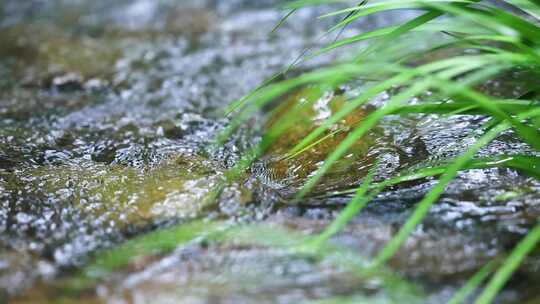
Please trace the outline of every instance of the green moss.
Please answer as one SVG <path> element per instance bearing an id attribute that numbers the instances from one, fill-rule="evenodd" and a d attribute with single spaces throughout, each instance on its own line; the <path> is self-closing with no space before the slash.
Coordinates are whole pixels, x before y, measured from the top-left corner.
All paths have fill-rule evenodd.
<path id="1" fill-rule="evenodd" d="M 216 164 L 196 156 L 179 156 L 165 161 L 156 168 L 145 171 L 119 165 L 106 165 L 98 163 L 84 163 L 69 165 L 39 167 L 26 172 L 26 176 L 31 182 L 32 186 L 42 191 L 44 195 L 65 201 L 69 200 L 85 213 L 115 221 L 120 227 L 145 223 L 154 218 L 167 217 L 194 217 L 205 207 L 211 204 L 213 187 L 222 179 L 222 173 L 216 169 Z"/>
<path id="2" fill-rule="evenodd" d="M 510 201 L 510 200 L 518 198 L 526 194 L 531 192 L 531 189 L 528 189 L 525 187 L 521 188 L 517 188 L 513 190 L 509 191 L 504 191 L 506 192 L 501 193 L 494 198 L 495 201 L 502 202 Z"/>

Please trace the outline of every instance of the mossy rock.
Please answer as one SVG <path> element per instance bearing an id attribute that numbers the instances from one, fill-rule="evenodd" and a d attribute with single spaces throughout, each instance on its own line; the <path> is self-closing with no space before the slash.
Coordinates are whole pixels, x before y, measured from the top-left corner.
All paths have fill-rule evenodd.
<path id="1" fill-rule="evenodd" d="M 324 161 L 335 149 L 368 114 L 366 110 L 358 108 L 333 125 L 320 137 L 321 141 L 301 153 L 292 156 L 288 154 L 293 147 L 324 122 L 328 118 L 340 111 L 348 102 L 344 96 L 332 91 L 327 91 L 320 87 L 314 86 L 302 89 L 290 95 L 274 110 L 270 114 L 267 127 L 271 128 L 280 125 L 287 125 L 286 131 L 278 137 L 265 156 L 266 168 L 262 175 L 269 184 L 286 190 L 289 194 L 294 192 L 304 184 L 320 167 Z M 364 176 L 375 161 L 375 157 L 369 153 L 378 139 L 374 131 L 354 143 L 345 157 L 338 161 L 323 179 L 316 191 L 321 192 L 337 189 L 355 184 Z"/>
<path id="2" fill-rule="evenodd" d="M 223 172 L 215 163 L 200 157 L 180 155 L 164 161 L 156 168 L 144 170 L 118 165 L 107 165 L 99 163 L 87 162 L 56 166 L 44 166 L 29 170 L 25 174 L 33 187 L 40 189 L 46 197 L 64 202 L 70 202 L 85 214 L 106 221 L 114 221 L 117 227 L 130 227 L 146 224 L 154 220 L 168 218 L 189 218 L 198 216 L 201 211 L 213 203 L 213 192 L 223 180 Z"/>

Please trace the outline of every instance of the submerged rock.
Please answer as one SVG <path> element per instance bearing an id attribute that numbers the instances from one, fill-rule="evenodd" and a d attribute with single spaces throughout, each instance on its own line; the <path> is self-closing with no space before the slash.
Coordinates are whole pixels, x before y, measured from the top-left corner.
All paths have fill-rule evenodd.
<path id="1" fill-rule="evenodd" d="M 39 186 L 43 195 L 49 200 L 69 201 L 84 214 L 103 221 L 112 221 L 116 227 L 134 227 L 143 225 L 168 218 L 190 218 L 198 216 L 203 209 L 214 203 L 212 195 L 213 189 L 218 187 L 223 180 L 223 173 L 217 164 L 197 156 L 190 156 L 180 155 L 166 160 L 156 167 L 148 170 L 142 170 L 121 165 L 106 165 L 99 163 L 83 162 L 57 166 L 44 166 L 29 170 L 25 172 L 30 185 Z"/>
<path id="2" fill-rule="evenodd" d="M 214 302 L 227 303 L 295 303 L 316 300 L 321 298 L 357 295 L 362 292 L 369 294 L 372 300 L 379 298 L 389 300 L 384 294 L 378 294 L 377 281 L 367 282 L 344 269 L 340 269 L 328 261 L 320 262 L 295 254 L 291 254 L 286 250 L 233 244 L 207 247 L 193 246 L 183 249 L 151 263 L 139 271 L 134 272 L 104 288 L 103 298 L 114 301 L 141 301 L 146 302 L 155 301 L 159 302 L 206 303 Z"/>
<path id="3" fill-rule="evenodd" d="M 317 87 L 308 87 L 290 95 L 271 112 L 267 128 L 286 128 L 269 149 L 261 164 L 256 165 L 254 169 L 256 175 L 260 177 L 261 181 L 270 187 L 278 189 L 285 196 L 293 194 L 307 182 L 323 164 L 325 160 L 335 149 L 366 116 L 368 111 L 361 108 L 356 109 L 331 126 L 315 140 L 316 145 L 311 145 L 298 153 L 291 155 L 291 150 L 315 129 L 324 123 L 326 119 L 340 111 L 348 102 L 345 96 Z M 377 149 L 385 145 L 384 135 L 378 130 L 370 132 L 352 144 L 345 157 L 341 158 L 323 178 L 315 189 L 314 193 L 322 193 L 354 186 L 365 176 L 377 159 Z"/>

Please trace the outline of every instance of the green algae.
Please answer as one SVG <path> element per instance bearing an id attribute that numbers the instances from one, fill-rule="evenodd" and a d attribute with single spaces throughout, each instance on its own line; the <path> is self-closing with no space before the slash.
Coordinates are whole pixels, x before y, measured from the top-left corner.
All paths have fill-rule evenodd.
<path id="1" fill-rule="evenodd" d="M 40 189 L 43 195 L 49 198 L 66 200 L 87 214 L 113 221 L 120 227 L 135 226 L 147 223 L 154 219 L 163 218 L 185 218 L 196 217 L 202 209 L 213 203 L 211 196 L 212 185 L 216 185 L 222 180 L 222 173 L 214 163 L 197 156 L 185 156 L 181 155 L 164 161 L 156 168 L 145 170 L 119 165 L 107 165 L 99 163 L 87 162 L 73 163 L 68 165 L 50 166 L 43 166 L 27 170 L 24 174 L 34 189 Z"/>

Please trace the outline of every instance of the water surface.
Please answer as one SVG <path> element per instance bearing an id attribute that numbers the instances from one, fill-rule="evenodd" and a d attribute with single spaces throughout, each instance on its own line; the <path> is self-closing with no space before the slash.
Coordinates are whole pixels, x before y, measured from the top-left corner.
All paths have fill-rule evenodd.
<path id="1" fill-rule="evenodd" d="M 418 290 L 404 292 L 377 279 L 368 280 L 357 276 L 353 268 L 331 262 L 333 257 L 315 258 L 274 245 L 235 241 L 234 237 L 214 241 L 200 237 L 171 251 L 141 257 L 74 294 L 67 289 L 68 282 L 103 250 L 154 231 L 196 220 L 231 223 L 256 223 L 309 236 L 322 231 L 348 202 L 350 195 L 328 195 L 329 191 L 346 189 L 358 184 L 377 158 L 383 161 L 375 179 L 383 180 L 402 169 L 436 164 L 458 154 L 472 143 L 483 117 L 463 116 L 436 120 L 434 116 L 387 117 L 374 131 L 356 144 L 353 150 L 316 189 L 317 194 L 291 206 L 290 197 L 321 164 L 327 154 L 367 112 L 383 104 L 394 92 L 384 93 L 336 127 L 345 130 L 331 140 L 294 159 L 283 159 L 284 152 L 365 86 L 361 83 L 335 91 L 309 87 L 282 98 L 284 106 L 308 101 L 303 122 L 285 134 L 267 154 L 214 200 L 213 189 L 225 180 L 225 173 L 260 139 L 261 131 L 281 115 L 278 107 L 266 122 L 258 115 L 243 126 L 220 148 L 211 147 L 211 141 L 229 122 L 222 114 L 224 107 L 257 87 L 261 82 L 295 60 L 305 48 L 317 48 L 334 37 L 319 38 L 332 21 L 313 21 L 324 9 L 314 7 L 300 12 L 277 32 L 269 34 L 282 15 L 275 1 L 114 1 L 7 1 L 0 5 L 0 167 L 0 299 L 16 303 L 73 302 L 108 303 L 296 303 L 322 300 L 396 302 L 406 296 L 424 302 L 440 303 L 451 296 L 464 280 L 493 258 L 504 256 L 527 232 L 540 215 L 540 183 L 509 169 L 468 170 L 460 174 L 390 264 L 396 272 L 417 285 Z M 378 197 L 332 242 L 363 258 L 374 255 L 399 229 L 415 205 L 436 181 L 427 179 L 389 189 Z M 539 260 L 535 251 L 498 299 L 502 304 L 538 300 Z M 480 155 L 532 153 L 509 132 L 481 151 Z M 519 74 L 485 85 L 496 94 L 520 94 Z M 367 28 L 397 20 L 400 16 L 371 17 L 345 31 L 345 37 Z M 335 53 L 305 62 L 293 74 L 324 66 L 343 54 Z"/>

